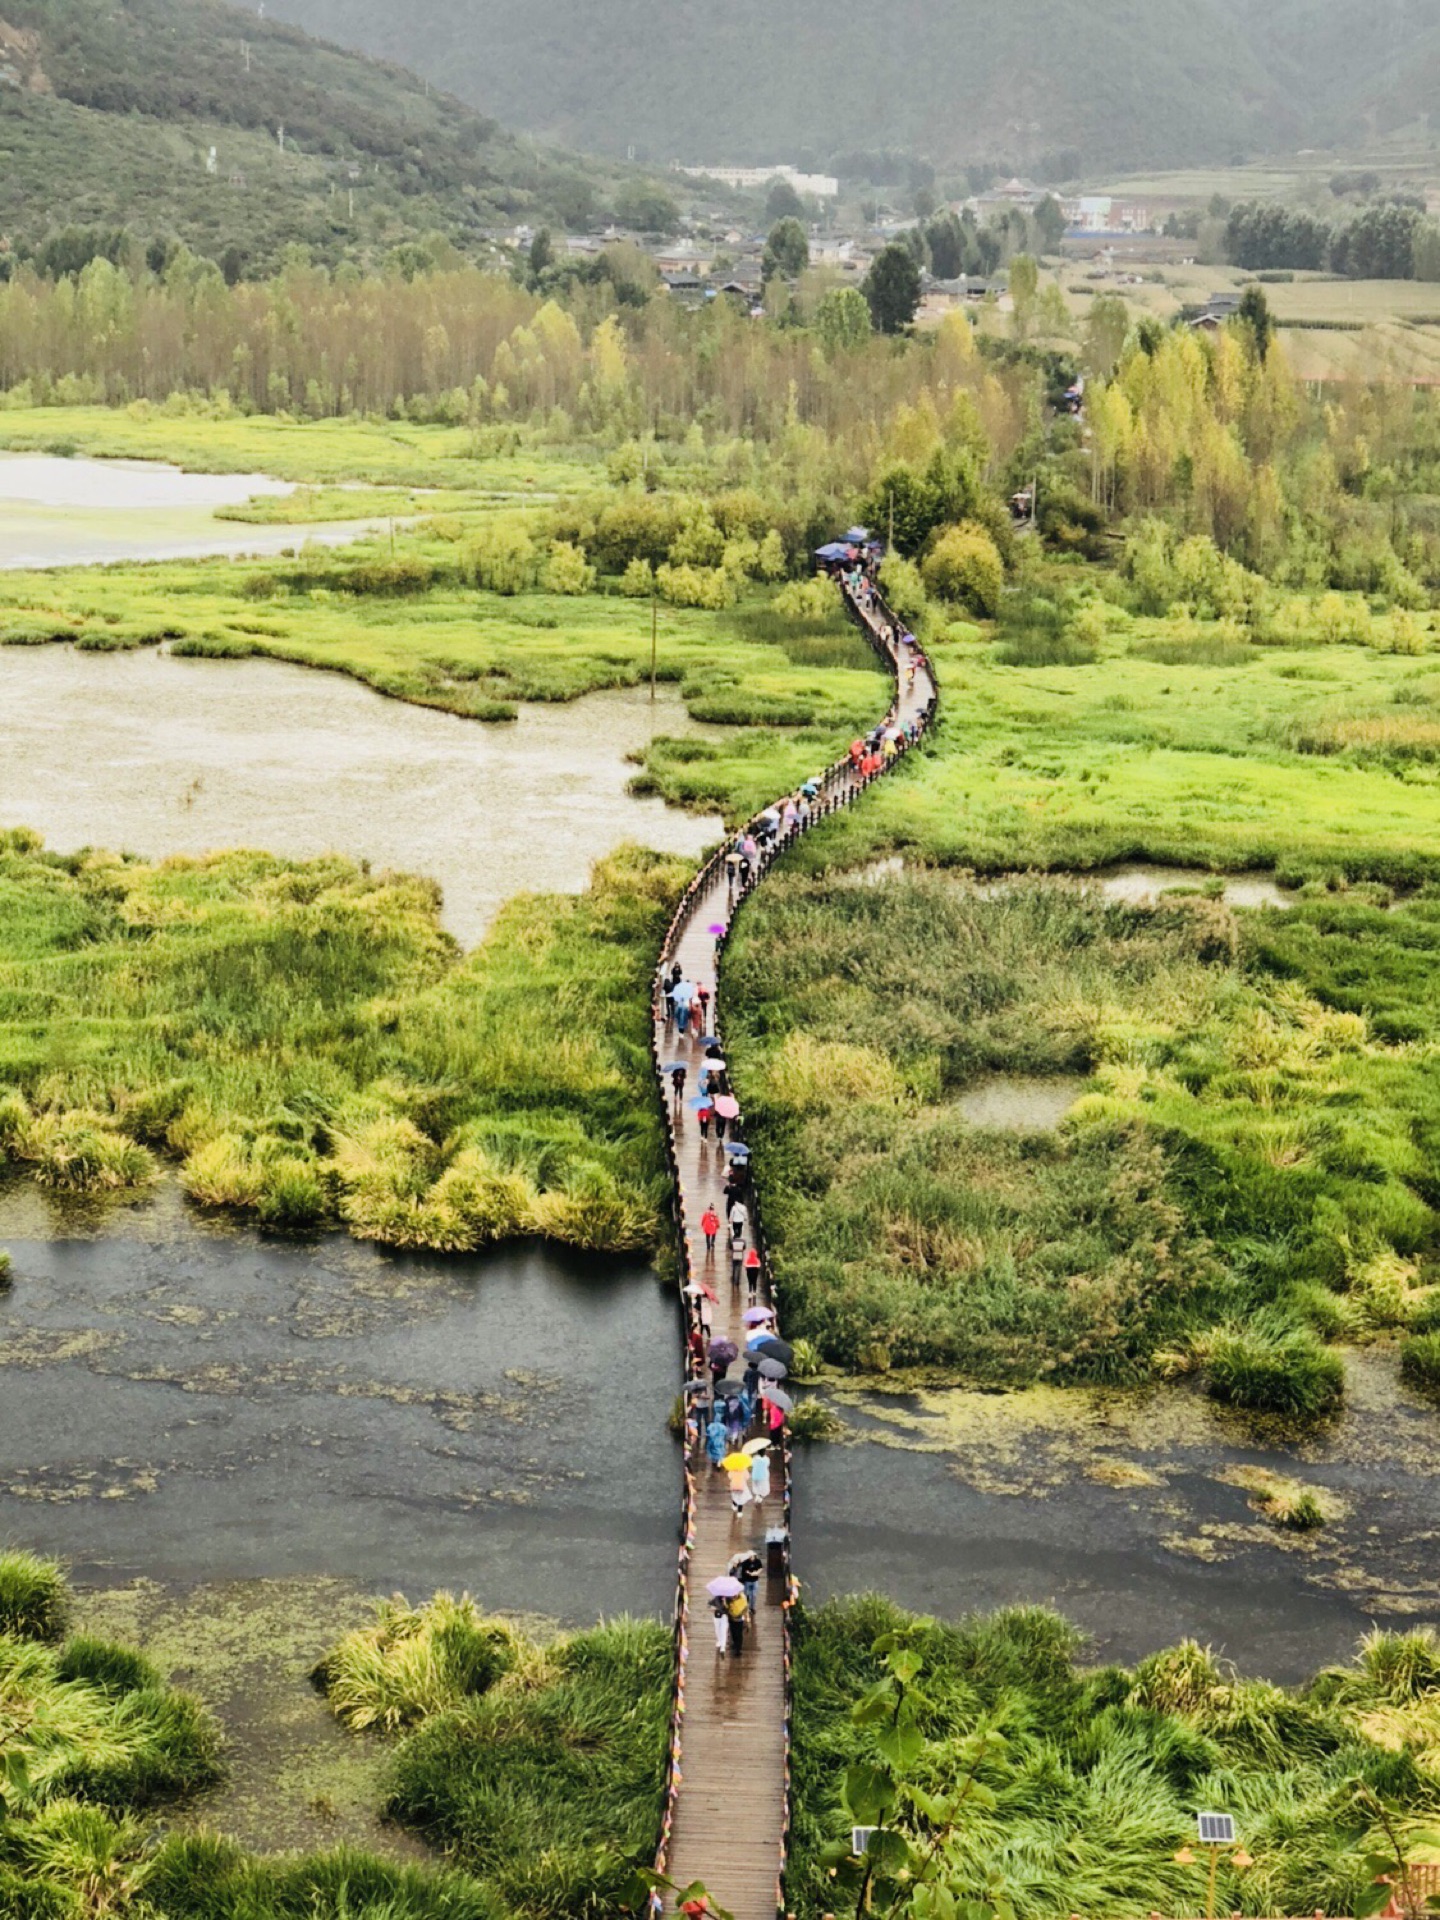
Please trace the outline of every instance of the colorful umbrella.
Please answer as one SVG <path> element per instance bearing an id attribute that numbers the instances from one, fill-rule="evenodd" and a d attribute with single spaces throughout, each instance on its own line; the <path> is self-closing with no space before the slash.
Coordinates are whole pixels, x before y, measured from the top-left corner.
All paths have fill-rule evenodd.
<path id="1" fill-rule="evenodd" d="M 766 1307 L 757 1306 L 746 1310 L 743 1316 L 743 1322 L 746 1326 L 755 1327 L 764 1325 L 773 1319 L 773 1309 Z"/>
<path id="2" fill-rule="evenodd" d="M 750 1464 L 750 1457 L 742 1452 L 733 1452 L 725 1456 L 720 1463 L 721 1468 L 727 1472 L 748 1470 Z"/>
<path id="3" fill-rule="evenodd" d="M 726 1119 L 733 1119 L 738 1117 L 740 1110 L 738 1101 L 731 1095 L 716 1095 L 714 1102 L 716 1112 Z"/>
<path id="4" fill-rule="evenodd" d="M 729 1575 L 722 1575 L 707 1584 L 706 1591 L 713 1596 L 719 1598 L 737 1597 L 744 1592 L 742 1582 Z"/>
<path id="5" fill-rule="evenodd" d="M 709 934 L 715 937 L 719 937 L 724 935 L 726 931 L 726 927 L 720 923 L 712 923 L 707 930 Z"/>

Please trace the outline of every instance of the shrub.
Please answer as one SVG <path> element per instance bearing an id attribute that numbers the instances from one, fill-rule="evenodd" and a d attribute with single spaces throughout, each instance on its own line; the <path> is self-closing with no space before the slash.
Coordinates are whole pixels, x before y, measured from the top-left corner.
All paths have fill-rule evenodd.
<path id="1" fill-rule="evenodd" d="M 543 574 L 542 583 L 546 591 L 557 594 L 574 596 L 583 595 L 593 587 L 596 575 L 595 570 L 588 562 L 582 548 L 569 542 L 558 541 L 552 546 Z"/>
<path id="2" fill-rule="evenodd" d="M 818 575 L 808 580 L 789 583 L 775 594 L 770 604 L 773 613 L 783 619 L 798 624 L 829 624 L 841 610 L 842 604 L 839 586 L 827 576 Z"/>
<path id="3" fill-rule="evenodd" d="M 1301 1420 L 1318 1419 L 1336 1410 L 1344 1395 L 1344 1367 L 1339 1355 L 1323 1347 L 1309 1328 L 1257 1320 L 1249 1326 L 1229 1325 L 1208 1337 L 1204 1352 L 1209 1391 L 1214 1397 L 1247 1410 Z"/>
<path id="4" fill-rule="evenodd" d="M 344 575 L 342 583 L 345 590 L 355 594 L 378 597 L 399 597 L 424 593 L 433 584 L 435 569 L 429 561 L 418 555 L 404 555 L 390 559 L 360 563 Z"/>
<path id="5" fill-rule="evenodd" d="M 879 581 L 885 600 L 898 619 L 911 628 L 918 631 L 927 613 L 929 603 L 920 569 L 896 552 L 887 555 L 880 568 Z"/>
<path id="6" fill-rule="evenodd" d="M 25 1551 L 14 1551 L 0 1554 L 0 1633 L 36 1640 L 55 1640 L 63 1633 L 70 1606 L 68 1587 L 59 1563 Z"/>
<path id="7" fill-rule="evenodd" d="M 89 1636 L 77 1635 L 68 1640 L 61 1651 L 55 1671 L 59 1681 L 83 1681 L 111 1695 L 120 1696 L 163 1687 L 162 1677 L 153 1664 L 135 1649 Z"/>
<path id="8" fill-rule="evenodd" d="M 723 610 L 733 604 L 736 594 L 734 578 L 721 567 L 702 568 L 687 564 L 662 564 L 656 571 L 655 580 L 660 597 L 674 606 L 700 608 L 713 611 Z"/>
<path id="9" fill-rule="evenodd" d="M 983 617 L 995 617 L 1004 583 L 1004 566 L 999 552 L 988 531 L 969 520 L 947 530 L 940 535 L 923 563 L 922 576 L 928 592 L 953 604 L 960 605 Z"/>
<path id="10" fill-rule="evenodd" d="M 787 1421 L 789 1432 L 794 1440 L 812 1443 L 833 1440 L 844 1431 L 844 1424 L 833 1408 L 816 1399 L 806 1399 L 795 1406 Z"/>
<path id="11" fill-rule="evenodd" d="M 506 596 L 517 595 L 533 584 L 536 566 L 536 549 L 529 529 L 523 522 L 504 516 L 497 516 L 486 523 L 481 533 L 466 551 L 462 565 L 464 576 L 482 589 Z"/>
<path id="12" fill-rule="evenodd" d="M 637 557 L 628 562 L 619 582 L 619 590 L 623 595 L 633 598 L 647 598 L 655 591 L 654 568 L 649 560 Z"/>
<path id="13" fill-rule="evenodd" d="M 9 1286 L 12 1276 L 12 1260 L 8 1251 L 0 1248 L 0 1287 Z"/>

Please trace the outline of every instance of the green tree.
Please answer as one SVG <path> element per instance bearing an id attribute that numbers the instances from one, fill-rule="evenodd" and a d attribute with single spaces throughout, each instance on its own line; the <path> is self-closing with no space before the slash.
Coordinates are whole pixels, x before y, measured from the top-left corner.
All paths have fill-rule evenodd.
<path id="1" fill-rule="evenodd" d="M 871 337 L 872 327 L 870 308 L 864 295 L 857 287 L 835 287 L 827 291 L 818 305 L 814 319 L 814 328 L 828 354 L 861 349 Z"/>
<path id="2" fill-rule="evenodd" d="M 555 256 L 551 233 L 547 227 L 541 226 L 534 235 L 529 249 L 528 260 L 529 271 L 532 282 L 537 281 L 547 268 L 553 264 Z"/>
<path id="3" fill-rule="evenodd" d="M 876 257 L 863 284 L 863 290 L 876 331 L 890 335 L 900 334 L 912 324 L 920 302 L 921 282 L 919 269 L 909 248 L 903 244 L 891 243 Z"/>
<path id="4" fill-rule="evenodd" d="M 1119 361 L 1130 326 L 1128 310 L 1123 299 L 1117 294 L 1101 293 L 1092 300 L 1086 320 L 1083 343 L 1083 357 L 1088 371 L 1103 379 L 1108 379 Z"/>
<path id="5" fill-rule="evenodd" d="M 1013 324 L 1017 336 L 1023 338 L 1029 330 L 1034 311 L 1038 288 L 1038 265 L 1032 256 L 1020 252 L 1014 256 L 1009 265 L 1008 281 L 1013 310 Z"/>
<path id="6" fill-rule="evenodd" d="M 616 220 L 621 225 L 640 232 L 673 233 L 679 226 L 679 211 L 672 197 L 661 188 L 634 181 L 623 186 L 616 196 L 614 206 Z"/>
<path id="7" fill-rule="evenodd" d="M 807 235 L 800 221 L 792 216 L 778 221 L 770 230 L 763 255 L 762 270 L 763 278 L 768 281 L 778 275 L 786 279 L 796 279 L 809 265 L 809 248 Z"/>
<path id="8" fill-rule="evenodd" d="M 803 219 L 805 211 L 804 204 L 794 186 L 782 176 L 777 176 L 770 181 L 766 197 L 766 214 L 769 221 L 776 222 L 785 219 Z"/>
<path id="9" fill-rule="evenodd" d="M 1237 314 L 1237 322 L 1249 331 L 1256 359 L 1264 363 L 1276 328 L 1263 288 L 1257 285 L 1248 287 L 1242 297 Z"/>
<path id="10" fill-rule="evenodd" d="M 927 589 L 937 597 L 963 606 L 984 617 L 993 617 L 998 611 L 1004 580 L 1004 567 L 998 550 L 988 531 L 971 520 L 943 531 L 923 563 L 922 576 Z"/>
<path id="11" fill-rule="evenodd" d="M 1034 211 L 1033 220 L 1037 241 L 1042 252 L 1053 252 L 1058 248 L 1066 230 L 1066 221 L 1063 209 L 1054 195 L 1047 195 Z"/>

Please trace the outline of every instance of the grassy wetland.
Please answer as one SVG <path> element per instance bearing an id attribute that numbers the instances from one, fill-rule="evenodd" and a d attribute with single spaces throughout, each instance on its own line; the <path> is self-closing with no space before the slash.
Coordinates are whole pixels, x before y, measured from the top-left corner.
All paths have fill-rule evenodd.
<path id="1" fill-rule="evenodd" d="M 770 879 L 726 952 L 728 1027 L 788 1329 L 809 1341 L 850 1429 L 993 1467 L 965 1403 L 999 1406 L 1030 1469 L 989 1492 L 1042 1496 L 1083 1453 L 1093 1532 L 1127 1534 L 1114 1618 L 1142 1561 L 1235 1574 L 1204 1617 L 1237 1646 L 1257 1539 L 1383 1614 L 1434 1610 L 1426 1564 L 1437 1356 L 1435 1014 L 1439 415 L 1430 396 L 1305 396 L 1255 315 L 1208 342 L 1128 324 L 1107 352 L 1097 324 L 1052 348 L 1019 315 L 1009 340 L 978 341 L 958 314 L 925 339 L 833 342 L 801 299 L 789 324 L 557 304 L 459 272 L 383 289 L 419 351 L 371 419 L 323 385 L 327 279 L 301 271 L 224 309 L 242 332 L 283 298 L 303 320 L 259 385 L 234 350 L 147 399 L 145 340 L 181 337 L 194 292 L 148 284 L 88 368 L 9 364 L 3 444 L 277 474 L 313 491 L 238 509 L 293 550 L 253 558 L 0 575 L 0 637 L 12 644 L 295 662 L 479 723 L 647 679 L 651 658 L 703 731 L 637 753 L 637 789 L 733 821 L 817 768 L 884 707 L 884 685 L 827 593 L 804 583 L 808 549 L 858 516 L 896 530 L 885 586 L 939 666 L 942 728 L 859 808 L 815 833 Z M 666 1196 L 645 1029 L 649 969 L 688 864 L 630 848 L 603 860 L 583 896 L 515 898 L 468 956 L 443 932 L 433 883 L 348 861 L 241 852 L 171 860 L 46 849 L 15 819 L 0 844 L 0 1153 L 29 1198 L 132 1199 L 177 1180 L 202 1220 L 243 1219 L 283 1243 L 329 1228 L 405 1256 L 354 1289 L 363 1314 L 426 1253 L 453 1260 L 538 1235 L 587 1255 L 658 1250 Z M 850 1711 L 908 1650 L 922 1742 L 900 1741 L 907 1817 L 968 1780 L 978 1817 L 952 1888 L 1019 1913 L 1197 1911 L 1204 1888 L 1174 1853 L 1202 1801 L 1236 1807 L 1255 1864 L 1222 1895 L 1241 1911 L 1343 1909 L 1370 1883 L 1377 1830 L 1433 1814 L 1437 1655 L 1429 1634 L 1385 1635 L 1299 1689 L 1242 1680 L 1184 1636 L 1191 1620 L 1163 1580 L 1152 1583 L 1127 1667 L 1085 1671 L 1074 1631 L 1029 1609 L 949 1629 L 911 1622 L 879 1600 L 808 1611 L 798 1636 L 796 1899 L 838 1911 L 850 1892 L 824 1850 L 854 1824 L 840 1782 L 873 1738 Z M 85 1843 L 115 1861 L 113 1910 L 183 1920 L 500 1920 L 613 1911 L 657 1826 L 670 1642 L 652 1622 L 554 1636 L 444 1598 L 360 1620 L 348 1589 L 319 1676 L 354 1764 L 341 1829 L 378 1853 L 359 1807 L 389 1814 L 389 1860 L 339 1851 L 266 1859 L 206 1833 L 202 1799 L 160 1843 L 118 1799 Z M 482 1410 L 465 1380 L 434 1395 L 443 1434 L 416 1441 L 421 1497 L 465 1510 L 525 1491 L 495 1482 L 482 1432 L 457 1493 L 451 1465 Z M 1403 1505 L 1358 1453 L 1385 1424 L 1402 1426 L 1406 1564 L 1356 1543 Z M 1104 870 L 1138 860 L 1201 875 L 1151 903 L 1107 897 Z M 305 543 L 350 501 L 399 524 L 335 553 Z M 318 1368 L 187 1377 L 171 1362 L 170 1385 L 295 1393 Z M 1049 1548 L 999 1565 L 991 1598 L 1050 1596 Z M 1015 536 L 1000 501 L 1040 471 L 1037 536 Z M 1084 366 L 1090 440 L 1046 404 Z M 21 283 L 4 296 L 54 345 L 49 290 Z M 5 1845 L 28 1859 L 39 1814 L 7 1807 Z M 885 1580 L 873 1509 L 858 1586 Z M 1225 875 L 1245 874 L 1271 905 L 1231 906 Z M 442 281 L 457 299 L 438 338 L 425 305 Z M 33 1919 L 86 1910 L 66 1880 Z M 953 1499 L 931 1531 L 943 1541 L 976 1510 Z M 35 406 L 82 391 L 114 408 Z"/>

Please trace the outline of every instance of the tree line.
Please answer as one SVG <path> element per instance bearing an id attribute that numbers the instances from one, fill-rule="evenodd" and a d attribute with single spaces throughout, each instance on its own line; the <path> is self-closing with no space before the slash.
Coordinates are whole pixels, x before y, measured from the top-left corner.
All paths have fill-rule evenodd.
<path id="1" fill-rule="evenodd" d="M 1226 256 L 1231 263 L 1249 270 L 1329 271 L 1354 278 L 1440 280 L 1440 229 L 1412 204 L 1392 201 L 1370 206 L 1353 218 L 1337 225 L 1311 213 L 1274 204 L 1246 202 L 1232 208 L 1226 221 L 1224 241 Z"/>

